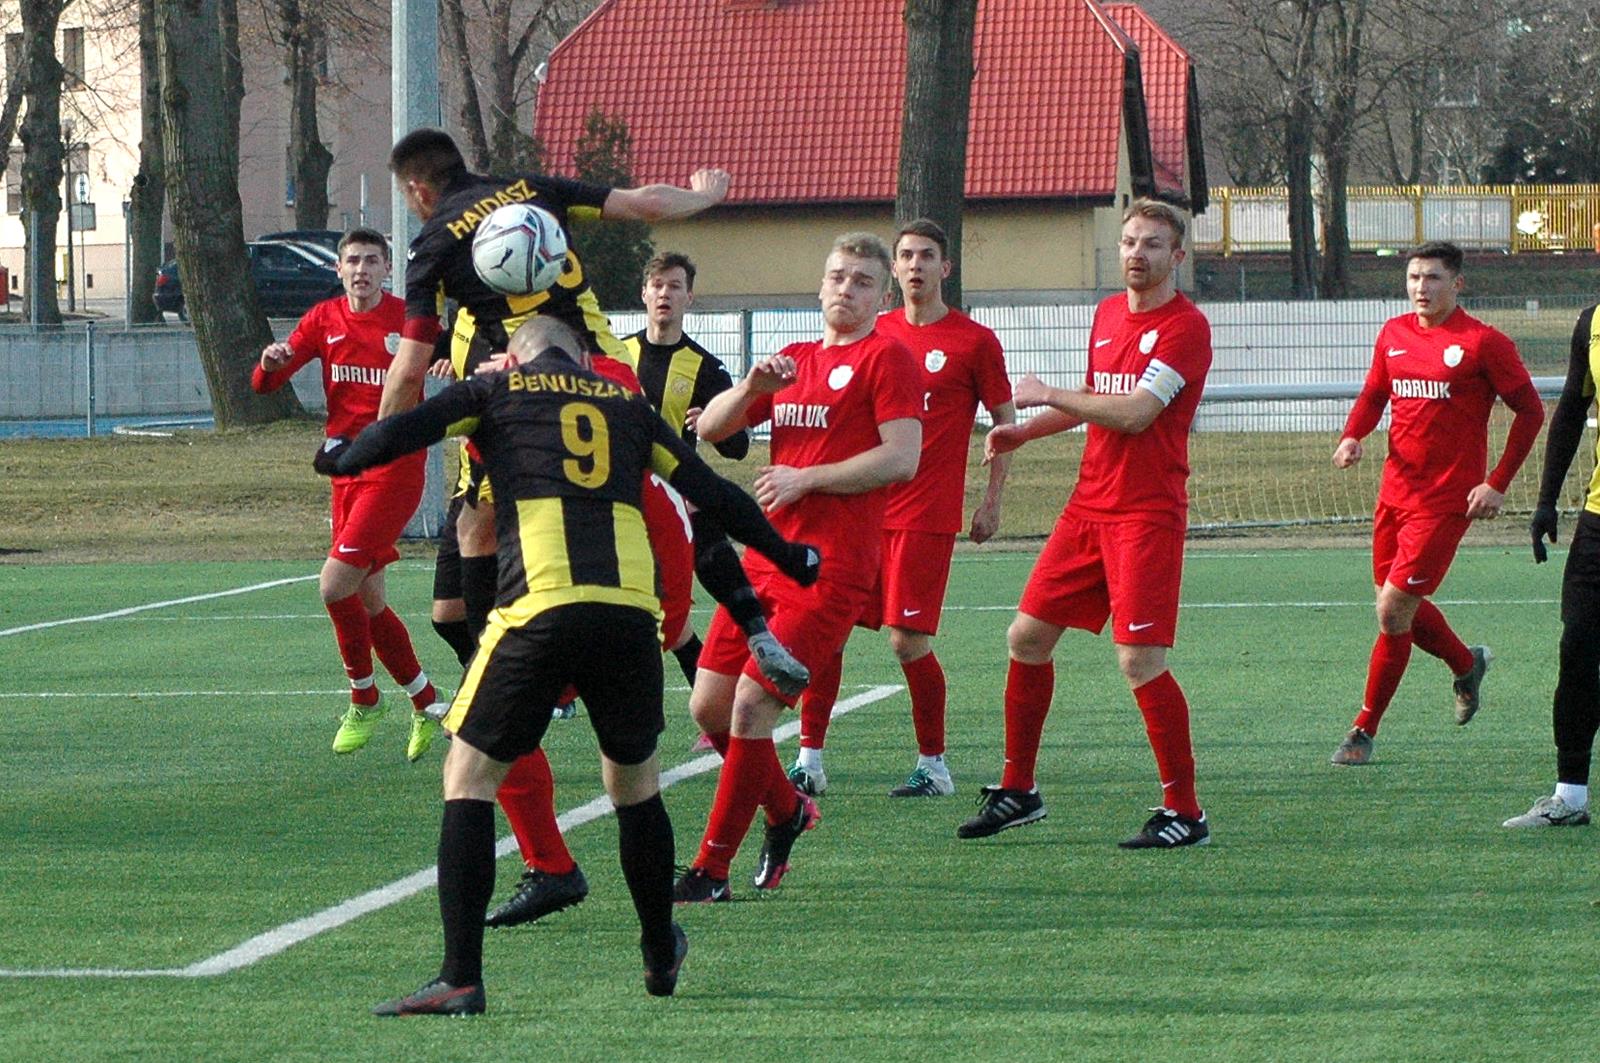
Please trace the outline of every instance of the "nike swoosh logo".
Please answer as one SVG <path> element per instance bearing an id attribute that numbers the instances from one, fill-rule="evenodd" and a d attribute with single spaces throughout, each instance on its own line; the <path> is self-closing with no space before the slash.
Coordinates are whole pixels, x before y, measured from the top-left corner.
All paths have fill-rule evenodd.
<path id="1" fill-rule="evenodd" d="M 1395 357 L 1406 353 L 1406 349 L 1398 349 L 1390 347 L 1386 353 L 1388 357 Z"/>
<path id="2" fill-rule="evenodd" d="M 1427 577 L 1407 577 L 1407 585 L 1416 585 L 1427 582 Z"/>
<path id="3" fill-rule="evenodd" d="M 350 553 L 359 552 L 359 548 L 355 547 L 352 547 L 341 544 L 337 548 L 338 553 Z"/>
<path id="4" fill-rule="evenodd" d="M 1136 624 L 1129 623 L 1128 628 L 1130 632 L 1143 630 L 1153 626 L 1153 622 L 1147 622 Z"/>
<path id="5" fill-rule="evenodd" d="M 923 610 L 919 609 L 904 609 L 903 614 L 908 617 L 918 615 Z"/>
<path id="6" fill-rule="evenodd" d="M 326 343 L 330 346 L 346 338 L 346 334 L 341 334 L 333 335 L 331 334 L 326 337 Z"/>
<path id="7" fill-rule="evenodd" d="M 707 841 L 706 843 L 709 848 L 729 848 L 730 846 L 725 843 L 718 843 L 714 841 Z"/>
<path id="8" fill-rule="evenodd" d="M 1105 346 L 1113 341 L 1109 338 L 1096 341 L 1094 345 L 1096 349 Z"/>

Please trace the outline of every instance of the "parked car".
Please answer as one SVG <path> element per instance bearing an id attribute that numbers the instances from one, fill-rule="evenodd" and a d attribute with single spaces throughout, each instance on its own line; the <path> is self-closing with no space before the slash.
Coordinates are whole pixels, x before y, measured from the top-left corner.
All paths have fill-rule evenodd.
<path id="1" fill-rule="evenodd" d="M 342 288 L 332 264 L 327 257 L 289 242 L 275 241 L 252 241 L 246 246 L 263 311 L 270 317 L 298 317 L 316 303 L 340 293 Z M 180 319 L 187 320 L 188 316 L 176 262 L 169 262 L 158 270 L 152 299 L 159 311 L 176 313 Z"/>
<path id="2" fill-rule="evenodd" d="M 256 239 L 263 241 L 286 241 L 319 246 L 336 255 L 338 243 L 343 235 L 343 231 L 327 229 L 298 229 L 264 234 Z"/>

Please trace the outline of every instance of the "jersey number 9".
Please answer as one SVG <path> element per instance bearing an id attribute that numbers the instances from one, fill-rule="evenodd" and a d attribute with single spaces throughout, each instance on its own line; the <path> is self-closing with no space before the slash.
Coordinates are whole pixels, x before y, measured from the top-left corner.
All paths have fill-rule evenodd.
<path id="1" fill-rule="evenodd" d="M 562 460 L 563 473 L 571 482 L 585 488 L 594 489 L 603 486 L 609 478 L 610 464 L 608 427 L 602 411 L 589 403 L 573 402 L 562 407 L 560 417 L 563 444 L 573 457 Z"/>

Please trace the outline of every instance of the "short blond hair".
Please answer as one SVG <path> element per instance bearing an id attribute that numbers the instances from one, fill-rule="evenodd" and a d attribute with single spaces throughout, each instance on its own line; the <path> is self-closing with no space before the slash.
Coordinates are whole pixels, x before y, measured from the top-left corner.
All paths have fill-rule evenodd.
<path id="1" fill-rule="evenodd" d="M 842 253 L 856 258 L 875 261 L 880 265 L 885 286 L 892 273 L 892 254 L 883 240 L 874 233 L 862 231 L 844 233 L 836 238 L 829 254 Z"/>
<path id="2" fill-rule="evenodd" d="M 1121 221 L 1124 225 L 1136 216 L 1155 220 L 1168 226 L 1176 237 L 1175 246 L 1182 247 L 1186 236 L 1187 224 L 1181 212 L 1169 204 L 1156 200 L 1142 197 L 1134 200 L 1125 211 Z"/>

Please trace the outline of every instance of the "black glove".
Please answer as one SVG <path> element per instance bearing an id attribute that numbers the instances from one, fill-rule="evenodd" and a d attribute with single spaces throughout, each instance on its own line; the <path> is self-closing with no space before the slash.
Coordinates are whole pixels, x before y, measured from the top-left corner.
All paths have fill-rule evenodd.
<path id="1" fill-rule="evenodd" d="M 782 572 L 801 586 L 807 588 L 816 582 L 820 574 L 821 558 L 820 551 L 814 546 L 802 543 L 790 543 L 784 558 L 778 562 Z"/>
<path id="2" fill-rule="evenodd" d="M 336 436 L 325 439 L 318 449 L 313 459 L 313 468 L 319 475 L 330 476 L 338 475 L 337 464 L 338 458 L 351 446 L 351 441 L 345 437 Z"/>
<path id="3" fill-rule="evenodd" d="M 1553 505 L 1541 504 L 1535 507 L 1529 526 L 1532 538 L 1532 551 L 1536 563 L 1544 563 L 1548 558 L 1547 551 L 1542 539 L 1546 536 L 1553 545 L 1557 540 L 1557 512 Z"/>

